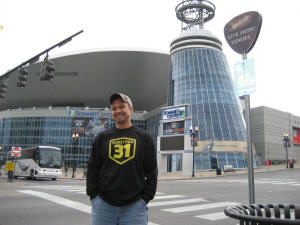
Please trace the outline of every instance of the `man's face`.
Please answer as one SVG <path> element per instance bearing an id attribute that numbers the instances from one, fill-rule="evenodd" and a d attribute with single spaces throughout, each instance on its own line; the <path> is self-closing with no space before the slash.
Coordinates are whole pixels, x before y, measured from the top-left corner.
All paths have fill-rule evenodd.
<path id="1" fill-rule="evenodd" d="M 112 115 L 113 118 L 118 125 L 123 125 L 127 123 L 130 123 L 130 115 L 132 112 L 134 107 L 130 106 L 121 99 L 115 99 L 112 103 L 111 105 Z"/>

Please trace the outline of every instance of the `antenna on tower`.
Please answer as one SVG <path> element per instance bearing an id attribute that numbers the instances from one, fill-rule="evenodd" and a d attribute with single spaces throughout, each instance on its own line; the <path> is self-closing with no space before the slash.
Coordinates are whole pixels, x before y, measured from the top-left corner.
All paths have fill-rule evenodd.
<path id="1" fill-rule="evenodd" d="M 182 31 L 185 30 L 193 28 L 203 29 L 204 27 L 204 23 L 210 20 L 214 17 L 215 13 L 215 9 L 216 9 L 214 4 L 208 1 L 204 0 L 186 0 L 177 5 L 175 9 L 177 18 L 182 22 L 181 29 Z"/>

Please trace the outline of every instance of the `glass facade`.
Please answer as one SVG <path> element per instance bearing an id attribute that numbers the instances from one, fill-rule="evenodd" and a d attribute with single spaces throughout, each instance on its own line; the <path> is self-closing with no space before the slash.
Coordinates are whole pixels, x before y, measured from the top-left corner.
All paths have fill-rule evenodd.
<path id="1" fill-rule="evenodd" d="M 168 106 L 177 106 L 185 104 L 190 104 L 191 108 L 191 123 L 193 127 L 198 127 L 196 151 L 194 160 L 195 170 L 202 170 L 224 168 L 224 165 L 231 165 L 235 168 L 245 168 L 246 138 L 246 133 L 245 124 L 240 103 L 235 94 L 228 64 L 225 56 L 222 51 L 222 44 L 220 40 L 214 36 L 209 31 L 202 29 L 191 29 L 183 31 L 179 37 L 172 41 L 170 48 L 171 56 L 171 70 L 169 75 Z"/>
<path id="2" fill-rule="evenodd" d="M 176 52 L 171 57 L 172 72 L 170 75 L 168 105 L 191 104 L 192 114 L 192 124 L 199 127 L 198 140 L 202 141 L 209 140 L 232 141 L 246 141 L 245 131 L 245 127 L 240 107 L 237 99 L 235 95 L 228 65 L 224 54 L 218 50 L 206 48 L 197 48 L 193 49 L 188 49 Z"/>
<path id="3" fill-rule="evenodd" d="M 246 166 L 244 157 L 243 153 L 234 153 L 219 152 L 215 153 L 211 153 L 213 154 L 205 153 L 195 153 L 194 164 L 195 162 L 195 170 L 199 171 L 203 170 L 207 170 L 219 168 L 223 169 L 225 164 L 226 165 L 232 165 L 234 169 L 235 168 L 245 168 Z"/>
<path id="4" fill-rule="evenodd" d="M 0 120 L 0 145 L 2 149 L 0 153 L 3 159 L 6 159 L 8 151 L 14 146 L 18 146 L 23 148 L 41 145 L 48 146 L 55 146 L 61 148 L 63 153 L 64 162 L 70 164 L 75 161 L 75 162 L 78 167 L 83 167 L 87 165 L 88 160 L 94 137 L 89 136 L 84 134 L 80 135 L 78 140 L 72 140 L 72 132 L 74 132 L 74 117 L 70 116 L 41 116 L 39 117 L 25 116 L 23 117 L 16 117 L 4 118 Z M 156 142 L 156 140 L 159 123 L 155 124 L 160 115 L 149 119 L 149 127 L 146 120 L 132 120 L 133 125 L 149 131 Z M 108 121 L 109 127 L 116 126 L 112 118 L 104 118 Z M 81 118 L 82 121 L 87 121 L 91 119 L 91 117 L 76 117 L 76 119 Z M 97 120 L 97 117 L 92 119 Z"/>

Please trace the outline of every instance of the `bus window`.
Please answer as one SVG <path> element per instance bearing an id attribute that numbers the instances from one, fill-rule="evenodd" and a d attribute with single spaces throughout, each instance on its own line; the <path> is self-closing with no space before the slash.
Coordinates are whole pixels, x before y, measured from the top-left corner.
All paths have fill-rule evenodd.
<path id="1" fill-rule="evenodd" d="M 41 167 L 52 168 L 61 168 L 62 166 L 61 153 L 60 151 L 56 151 L 47 149 L 40 149 L 40 153 L 39 155 L 40 157 L 39 164 Z"/>

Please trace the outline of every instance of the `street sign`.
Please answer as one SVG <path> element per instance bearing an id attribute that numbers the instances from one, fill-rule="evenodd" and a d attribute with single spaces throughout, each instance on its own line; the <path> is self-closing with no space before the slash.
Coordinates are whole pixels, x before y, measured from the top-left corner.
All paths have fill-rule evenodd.
<path id="1" fill-rule="evenodd" d="M 235 51 L 240 54 L 247 54 L 253 47 L 259 35 L 262 24 L 262 16 L 258 12 L 254 11 L 250 11 L 239 15 L 234 18 L 226 24 L 224 28 L 224 32 L 226 40 L 231 48 Z"/>
<path id="2" fill-rule="evenodd" d="M 21 147 L 12 147 L 11 154 L 11 156 L 18 157 L 22 156 L 21 155 Z"/>
<path id="3" fill-rule="evenodd" d="M 14 169 L 14 162 L 6 162 L 5 169 L 7 171 L 13 171 Z"/>
<path id="4" fill-rule="evenodd" d="M 235 64 L 234 67 L 234 86 L 235 92 L 238 97 L 241 96 L 248 95 L 255 92 L 256 90 L 256 82 L 254 64 L 254 59 L 248 59 Z"/>

